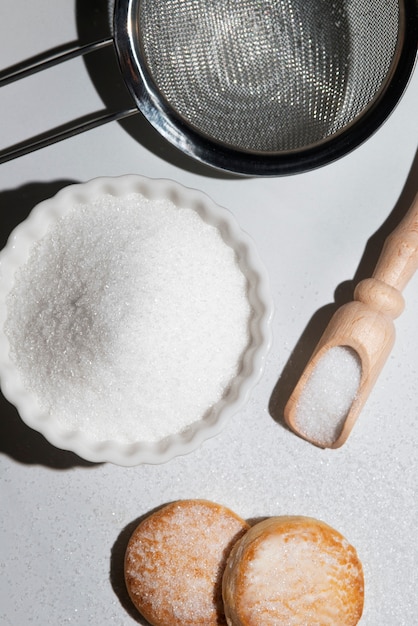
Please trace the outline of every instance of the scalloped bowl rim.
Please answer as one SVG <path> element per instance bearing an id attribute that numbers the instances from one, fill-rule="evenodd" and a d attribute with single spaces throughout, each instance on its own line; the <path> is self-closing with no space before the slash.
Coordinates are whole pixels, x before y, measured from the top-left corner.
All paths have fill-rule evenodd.
<path id="1" fill-rule="evenodd" d="M 25 220 L 15 227 L 0 255 L 0 387 L 5 398 L 15 406 L 23 422 L 40 433 L 52 444 L 58 448 L 71 451 L 89 462 L 108 462 L 123 466 L 164 463 L 177 456 L 188 454 L 206 440 L 218 434 L 232 414 L 236 413 L 246 402 L 250 393 L 261 377 L 272 341 L 271 324 L 273 308 L 268 275 L 251 237 L 241 229 L 232 212 L 218 205 L 206 193 L 182 185 L 169 179 L 154 179 L 134 174 L 113 177 L 98 177 L 83 183 L 73 183 L 63 188 L 54 196 L 37 204 Z M 46 414 L 40 410 L 34 397 L 24 387 L 17 369 L 9 358 L 9 344 L 3 328 L 7 313 L 5 300 L 13 284 L 15 270 L 23 264 L 34 241 L 45 233 L 53 221 L 77 204 L 86 203 L 105 194 L 123 196 L 132 193 L 139 193 L 149 198 L 169 198 L 178 206 L 195 209 L 205 221 L 217 227 L 226 242 L 234 248 L 242 270 L 247 277 L 249 288 L 248 295 L 254 311 L 251 327 L 251 342 L 244 354 L 242 371 L 232 382 L 226 398 L 220 400 L 207 414 L 184 431 L 155 442 L 138 441 L 130 443 L 92 440 L 82 431 L 69 431 L 55 421 L 52 415 Z"/>

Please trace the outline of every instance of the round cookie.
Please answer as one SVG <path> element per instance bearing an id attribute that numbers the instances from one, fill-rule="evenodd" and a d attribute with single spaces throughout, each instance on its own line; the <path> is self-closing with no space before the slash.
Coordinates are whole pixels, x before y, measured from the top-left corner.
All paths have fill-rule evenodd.
<path id="1" fill-rule="evenodd" d="M 364 585 L 362 565 L 355 550 L 341 534 L 323 522 L 308 517 L 296 516 L 271 517 L 255 525 L 236 543 L 229 556 L 223 578 L 223 594 L 225 614 L 229 626 L 309 626 L 355 626 L 361 618 L 364 600 Z"/>
<path id="2" fill-rule="evenodd" d="M 129 541 L 125 556 L 125 578 L 128 592 L 136 608 L 154 626 L 218 626 L 225 623 L 222 599 L 222 577 L 227 558 L 233 545 L 249 528 L 247 523 L 226 507 L 204 500 L 182 500 L 167 505 L 144 519 L 134 531 Z"/>

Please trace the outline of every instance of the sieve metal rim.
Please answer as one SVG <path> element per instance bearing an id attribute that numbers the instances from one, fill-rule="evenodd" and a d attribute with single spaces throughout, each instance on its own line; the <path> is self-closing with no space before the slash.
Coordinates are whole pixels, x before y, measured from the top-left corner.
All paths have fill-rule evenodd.
<path id="1" fill-rule="evenodd" d="M 336 133 L 316 144 L 297 150 L 277 152 L 260 152 L 236 149 L 211 138 L 194 128 L 178 115 L 164 98 L 150 75 L 139 48 L 138 23 L 136 19 L 141 0 L 116 0 L 114 14 L 114 40 L 121 72 L 138 109 L 159 134 L 187 155 L 214 168 L 248 176 L 278 176 L 304 172 L 327 164 L 349 153 L 365 141 L 384 123 L 396 106 L 405 91 L 415 65 L 418 39 L 418 9 L 416 0 L 401 0 L 399 4 L 401 15 L 401 35 L 391 72 L 379 94 L 359 116 Z"/>

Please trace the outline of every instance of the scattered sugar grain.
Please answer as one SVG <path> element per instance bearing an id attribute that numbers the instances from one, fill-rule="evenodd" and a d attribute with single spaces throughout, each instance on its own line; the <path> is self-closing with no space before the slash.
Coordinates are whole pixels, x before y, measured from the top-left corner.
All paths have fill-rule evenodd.
<path id="1" fill-rule="evenodd" d="M 336 346 L 326 351 L 319 360 L 304 387 L 297 404 L 295 416 L 295 424 L 301 434 L 321 445 L 330 445 L 335 442 L 340 433 L 348 412 L 357 394 L 361 377 L 361 363 L 357 353 L 349 347 L 343 346 Z"/>
<path id="2" fill-rule="evenodd" d="M 8 312 L 5 328 L 11 347 L 11 354 L 27 387 L 34 393 L 43 410 L 53 415 L 68 429 L 81 429 L 95 439 L 142 440 L 154 441 L 184 429 L 204 415 L 225 393 L 240 367 L 240 361 L 249 340 L 248 330 L 251 311 L 247 296 L 247 281 L 238 265 L 233 249 L 226 244 L 216 228 L 209 225 L 192 209 L 177 208 L 168 200 L 149 200 L 138 194 L 131 194 L 122 200 L 109 195 L 87 204 L 76 206 L 58 221 L 41 240 L 34 245 L 28 260 L 17 272 L 15 284 L 7 300 Z"/>

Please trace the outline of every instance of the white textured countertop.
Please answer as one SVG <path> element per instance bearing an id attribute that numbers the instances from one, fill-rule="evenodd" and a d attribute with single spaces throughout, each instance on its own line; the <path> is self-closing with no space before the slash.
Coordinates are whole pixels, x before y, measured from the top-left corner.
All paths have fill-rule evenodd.
<path id="1" fill-rule="evenodd" d="M 274 343 L 262 378 L 246 407 L 233 417 L 223 432 L 189 455 L 160 466 L 119 467 L 108 464 L 90 465 L 72 454 L 53 448 L 44 438 L 24 425 L 13 408 L 0 398 L 0 624 L 10 626 L 131 624 L 142 623 L 127 599 L 122 576 L 124 546 L 136 520 L 161 504 L 180 498 L 205 498 L 225 504 L 247 519 L 284 514 L 302 514 L 320 518 L 343 533 L 357 549 L 365 570 L 366 600 L 362 623 L 366 626 L 411 626 L 418 621 L 417 475 L 418 467 L 418 335 L 416 328 L 418 305 L 418 277 L 405 288 L 406 310 L 396 322 L 398 340 L 348 442 L 340 450 L 319 450 L 288 432 L 277 418 L 298 365 L 306 359 L 334 307 L 350 298 L 353 282 L 370 275 L 385 235 L 405 209 L 418 185 L 418 162 L 415 157 L 418 133 L 418 75 L 416 71 L 400 104 L 382 128 L 357 150 L 335 163 L 306 174 L 272 179 L 239 179 L 218 174 L 183 159 L 137 120 L 126 126 L 114 123 L 0 166 L 0 222 L 1 248 L 12 228 L 27 216 L 32 206 L 71 181 L 84 181 L 97 176 L 135 173 L 158 178 L 169 178 L 207 192 L 215 201 L 233 211 L 242 228 L 252 236 L 269 272 L 276 311 L 273 322 Z M 108 72 L 90 74 L 81 59 L 0 90 L 1 138 L 0 148 L 101 107 Z M 99 30 L 105 3 L 15 0 L 0 7 L 0 59 L 3 67 L 77 38 L 77 31 Z"/>

